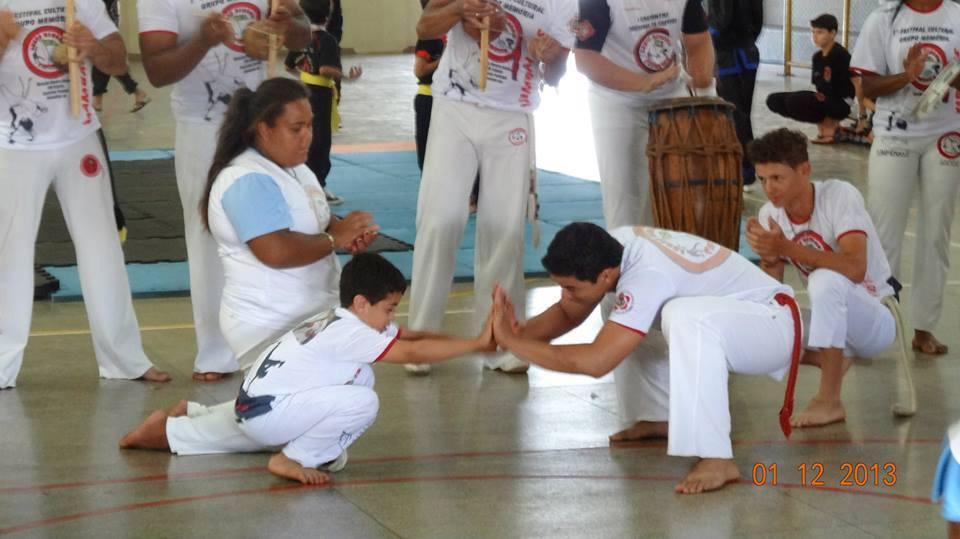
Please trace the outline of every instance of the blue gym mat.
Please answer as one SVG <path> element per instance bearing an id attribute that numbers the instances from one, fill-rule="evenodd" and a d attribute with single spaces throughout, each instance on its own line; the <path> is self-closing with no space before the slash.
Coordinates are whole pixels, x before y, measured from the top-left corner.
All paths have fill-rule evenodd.
<path id="1" fill-rule="evenodd" d="M 383 233 L 404 242 L 414 245 L 416 201 L 420 175 L 414 151 L 336 154 L 332 156 L 332 167 L 327 186 L 346 201 L 343 205 L 335 207 L 334 211 L 341 215 L 354 210 L 372 211 Z M 573 221 L 588 221 L 603 226 L 600 187 L 597 183 L 541 169 L 539 176 L 540 222 L 541 240 L 538 247 L 532 246 L 530 228 L 528 223 L 524 259 L 524 271 L 527 276 L 544 275 L 540 261 L 549 243 L 560 228 Z M 182 293 L 190 289 L 186 262 L 127 264 L 132 292 L 137 296 Z M 455 280 L 473 280 L 475 220 L 472 216 L 467 225 L 464 238 L 456 259 Z M 76 297 L 81 294 L 75 266 L 43 268 L 60 281 L 61 289 L 52 296 L 58 298 Z M 119 161 L 153 159 L 173 155 L 166 150 L 131 152 L 111 152 L 111 159 Z M 381 253 L 398 267 L 409 280 L 412 272 L 412 251 Z M 758 259 L 742 238 L 741 253 L 752 260 Z"/>

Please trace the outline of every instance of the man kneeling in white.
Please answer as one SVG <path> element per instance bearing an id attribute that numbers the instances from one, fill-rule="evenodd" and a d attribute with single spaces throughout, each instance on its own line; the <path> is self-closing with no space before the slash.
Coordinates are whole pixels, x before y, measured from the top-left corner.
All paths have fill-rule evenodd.
<path id="1" fill-rule="evenodd" d="M 501 288 L 495 292 L 494 335 L 499 345 L 520 358 L 549 369 L 601 377 L 622 364 L 634 363 L 631 369 L 618 369 L 616 375 L 629 374 L 635 377 L 626 382 L 649 393 L 643 417 L 632 429 L 636 437 L 653 436 L 668 431 L 668 455 L 701 457 L 675 491 L 692 494 L 718 489 L 740 476 L 732 454 L 727 386 L 728 373 L 766 374 L 779 380 L 791 365 L 791 352 L 798 344 L 799 315 L 790 288 L 771 278 L 737 253 L 691 234 L 644 227 L 621 227 L 608 232 L 591 223 L 572 223 L 558 232 L 542 261 L 552 279 L 563 288 L 560 301 L 523 325 L 514 318 L 513 307 Z M 592 344 L 552 345 L 548 342 L 579 326 L 606 296 L 615 294 L 616 305 Z M 636 352 L 662 307 L 661 325 L 669 347 L 669 376 L 665 367 L 666 358 L 641 357 Z"/>
<path id="2" fill-rule="evenodd" d="M 358 254 L 343 269 L 340 284 L 341 308 L 310 317 L 266 349 L 248 373 L 232 411 L 244 439 L 233 442 L 238 451 L 261 451 L 283 446 L 283 450 L 270 457 L 268 468 L 273 474 L 308 484 L 323 484 L 330 481 L 326 471 L 338 471 L 346 464 L 346 450 L 375 420 L 379 408 L 371 365 L 380 361 L 391 363 L 436 362 L 472 353 L 495 350 L 489 319 L 479 337 L 466 339 L 403 331 L 394 322 L 394 312 L 406 288 L 406 282 L 399 270 L 378 254 Z M 122 448 L 167 449 L 177 453 L 172 423 L 197 421 L 193 416 L 171 417 L 161 409 L 151 415 L 138 427 L 119 442 Z M 221 414 L 223 405 L 210 408 L 212 414 Z"/>
<path id="3" fill-rule="evenodd" d="M 853 362 L 848 356 L 872 357 L 884 351 L 896 338 L 895 319 L 881 300 L 895 293 L 890 269 L 874 225 L 865 208 L 863 198 L 853 185 L 839 180 L 812 182 L 806 135 L 783 128 L 768 133 L 751 143 L 747 154 L 757 170 L 757 176 L 770 200 L 760 209 L 759 219 L 748 220 L 747 237 L 751 246 L 761 257 L 761 268 L 778 280 L 783 281 L 785 262 L 789 261 L 797 268 L 809 291 L 811 314 L 803 363 L 817 366 L 822 369 L 819 390 L 805 410 L 790 420 L 793 427 L 814 427 L 845 420 L 845 411 L 840 398 L 843 375 Z"/>

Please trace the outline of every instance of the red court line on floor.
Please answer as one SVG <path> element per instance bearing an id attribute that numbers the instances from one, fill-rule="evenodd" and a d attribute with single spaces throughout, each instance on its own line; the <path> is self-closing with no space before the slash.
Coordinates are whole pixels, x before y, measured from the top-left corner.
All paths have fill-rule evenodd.
<path id="1" fill-rule="evenodd" d="M 501 474 L 499 475 L 478 475 L 419 477 L 404 477 L 343 481 L 315 487 L 304 486 L 299 484 L 277 485 L 269 487 L 174 498 L 116 506 L 27 522 L 6 528 L 0 528 L 0 535 L 17 533 L 43 527 L 100 516 L 143 509 L 257 494 L 267 494 L 286 493 L 303 490 L 340 488 L 375 485 L 444 482 L 534 480 L 596 480 L 669 482 L 680 481 L 680 477 L 656 476 L 575 475 L 561 475 Z M 796 489 L 805 488 L 810 490 L 889 499 L 932 505 L 931 501 L 925 498 L 864 490 L 857 490 L 829 487 L 807 487 L 797 484 L 781 484 L 774 487 L 763 487 Z M 737 485 L 750 485 L 738 481 Z"/>
<path id="2" fill-rule="evenodd" d="M 265 465 L 241 468 L 231 468 L 173 474 L 159 474 L 135 477 L 7 487 L 0 488 L 0 494 L 9 493 L 35 492 L 106 485 L 162 481 L 173 481 L 261 472 L 265 471 Z M 663 447 L 667 444 L 663 441 L 620 443 L 613 445 L 560 449 L 516 450 L 478 452 L 463 452 L 377 457 L 350 460 L 352 465 L 397 462 L 414 462 L 419 461 L 525 455 L 563 451 L 616 450 L 628 450 Z M 787 440 L 746 440 L 733 442 L 733 446 L 792 445 L 863 445 L 896 444 L 914 445 L 919 444 L 941 444 L 943 439 L 920 439 L 904 440 L 896 438 L 877 438 L 875 439 L 843 440 L 835 439 Z"/>

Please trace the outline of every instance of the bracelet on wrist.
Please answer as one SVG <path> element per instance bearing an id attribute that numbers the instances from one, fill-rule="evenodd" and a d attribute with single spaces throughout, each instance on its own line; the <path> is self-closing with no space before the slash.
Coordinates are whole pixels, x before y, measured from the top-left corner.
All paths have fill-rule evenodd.
<path id="1" fill-rule="evenodd" d="M 336 243 L 335 239 L 333 235 L 326 231 L 319 233 L 324 236 L 329 240 L 331 248 L 331 252 L 336 250 Z"/>

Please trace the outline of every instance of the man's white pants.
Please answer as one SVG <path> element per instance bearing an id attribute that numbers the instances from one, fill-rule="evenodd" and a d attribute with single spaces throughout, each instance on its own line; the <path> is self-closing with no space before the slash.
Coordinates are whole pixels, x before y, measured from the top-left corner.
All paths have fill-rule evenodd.
<path id="1" fill-rule="evenodd" d="M 239 427 L 249 438 L 267 446 L 285 445 L 283 452 L 287 457 L 306 467 L 317 467 L 335 459 L 365 431 L 373 424 L 379 409 L 379 401 L 374 389 L 361 385 L 343 385 L 323 387 L 281 397 L 272 403 L 272 410 L 266 414 L 243 422 Z"/>
<path id="2" fill-rule="evenodd" d="M 810 301 L 810 319 L 806 347 L 811 349 L 832 348 L 845 349 L 844 355 L 868 358 L 878 355 L 892 345 L 896 337 L 895 321 L 891 312 L 881 301 L 840 273 L 826 269 L 816 269 L 809 275 L 807 285 Z"/>
<path id="3" fill-rule="evenodd" d="M 607 228 L 653 224 L 652 204 L 649 181 L 649 167 L 646 153 L 649 135 L 648 102 L 626 103 L 622 99 L 591 88 L 588 97 L 601 185 L 604 218 Z"/>
<path id="4" fill-rule="evenodd" d="M 78 271 L 100 376 L 106 378 L 136 379 L 152 367 L 143 350 L 115 221 L 110 181 L 101 145 L 96 134 L 92 133 L 81 141 L 54 151 L 0 150 L 0 292 L 0 388 L 15 387 L 28 338 L 33 304 L 33 268 L 35 243 L 46 193 L 52 185 L 57 196 L 76 252 Z"/>
<path id="5" fill-rule="evenodd" d="M 669 348 L 669 360 L 659 353 L 644 353 L 639 349 L 627 357 L 616 372 L 618 388 L 621 383 L 639 393 L 641 388 L 653 396 L 624 403 L 644 409 L 624 409 L 624 416 L 635 420 L 668 421 L 668 454 L 676 456 L 697 456 L 703 458 L 732 458 L 728 388 L 729 372 L 744 374 L 764 374 L 780 380 L 789 367 L 794 335 L 793 320 L 789 309 L 774 302 L 758 303 L 717 297 L 690 297 L 670 300 L 661 312 L 663 333 Z M 770 422 L 776 422 L 776 410 L 770 410 Z M 669 407 L 666 401 L 664 395 L 669 395 Z"/>
<path id="6" fill-rule="evenodd" d="M 220 303 L 225 279 L 223 267 L 218 254 L 216 241 L 204 227 L 199 210 L 217 142 L 219 124 L 196 122 L 179 121 L 176 128 L 175 151 L 175 164 L 178 189 L 183 210 L 184 224 L 190 279 L 190 291 L 198 352 L 195 361 L 194 371 L 199 372 L 233 372 L 239 369 L 238 362 L 221 332 L 219 321 Z"/>
<path id="7" fill-rule="evenodd" d="M 457 253 L 469 215 L 469 196 L 479 166 L 480 180 L 474 258 L 475 328 L 480 330 L 490 310 L 493 286 L 497 283 L 504 287 L 516 306 L 516 314 L 521 320 L 525 313 L 525 293 L 523 275 L 525 220 L 533 159 L 533 123 L 530 114 L 501 111 L 436 97 L 433 103 L 430 130 L 418 201 L 409 323 L 412 330 L 438 331 L 441 326 L 454 274 Z M 487 358 L 488 365 L 495 366 L 505 359 L 501 356 Z"/>
<path id="8" fill-rule="evenodd" d="M 869 184 L 868 207 L 890 265 L 896 275 L 901 275 L 901 249 L 914 192 L 919 191 L 911 298 L 911 311 L 913 326 L 918 330 L 933 331 L 941 315 L 949 260 L 951 227 L 960 179 L 960 158 L 946 158 L 938 148 L 939 136 L 908 138 L 887 136 L 878 133 L 872 145 L 869 161 Z"/>

